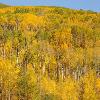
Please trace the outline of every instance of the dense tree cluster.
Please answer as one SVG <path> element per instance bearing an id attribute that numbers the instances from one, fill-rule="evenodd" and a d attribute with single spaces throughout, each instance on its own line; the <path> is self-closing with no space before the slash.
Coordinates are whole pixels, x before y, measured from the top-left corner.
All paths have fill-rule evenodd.
<path id="1" fill-rule="evenodd" d="M 0 100 L 100 100 L 100 13 L 90 11 L 78 10 L 73 10 L 65 8 L 55 7 L 9 7 L 7 8 L 1 8 L 0 11 Z"/>

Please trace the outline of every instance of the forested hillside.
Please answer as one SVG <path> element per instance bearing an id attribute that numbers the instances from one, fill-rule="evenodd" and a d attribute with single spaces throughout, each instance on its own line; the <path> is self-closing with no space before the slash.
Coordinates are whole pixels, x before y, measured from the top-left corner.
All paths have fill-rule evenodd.
<path id="1" fill-rule="evenodd" d="M 90 11 L 78 10 L 74 10 L 66 8 L 56 7 L 9 7 L 7 8 L 1 8 L 0 11 L 0 100 L 100 100 L 100 13 Z"/>

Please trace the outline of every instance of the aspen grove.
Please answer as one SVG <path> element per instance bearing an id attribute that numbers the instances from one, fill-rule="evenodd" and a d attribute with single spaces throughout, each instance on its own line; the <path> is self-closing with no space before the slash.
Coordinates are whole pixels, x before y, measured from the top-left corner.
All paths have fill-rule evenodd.
<path id="1" fill-rule="evenodd" d="M 0 8 L 0 100 L 100 100 L 100 13 L 94 12 L 93 11 L 75 10 L 59 7 L 45 7 L 41 6 L 37 7 L 30 7 L 12 7 Z"/>

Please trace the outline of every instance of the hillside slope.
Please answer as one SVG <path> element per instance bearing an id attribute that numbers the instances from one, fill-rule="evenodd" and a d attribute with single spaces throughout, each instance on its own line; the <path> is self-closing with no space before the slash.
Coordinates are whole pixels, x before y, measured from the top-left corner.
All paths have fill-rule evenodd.
<path id="1" fill-rule="evenodd" d="M 9 5 L 4 4 L 0 3 L 0 8 L 10 7 L 9 6 Z"/>
<path id="2" fill-rule="evenodd" d="M 3 100 L 100 100 L 100 13 L 90 11 L 78 10 L 74 10 L 66 8 L 58 7 L 44 7 L 9 7 L 0 9 L 0 98 Z"/>

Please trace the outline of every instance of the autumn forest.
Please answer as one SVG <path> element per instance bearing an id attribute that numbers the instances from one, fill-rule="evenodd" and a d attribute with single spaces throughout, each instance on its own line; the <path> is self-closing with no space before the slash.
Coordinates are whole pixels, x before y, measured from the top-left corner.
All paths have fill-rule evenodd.
<path id="1" fill-rule="evenodd" d="M 22 7 L 12 7 L 0 8 L 0 100 L 100 100 L 100 13 L 95 12 L 87 10 L 87 11 L 81 9 L 79 10 L 75 10 L 67 8 L 59 7 L 49 7 L 45 6 L 45 7 L 41 6 L 33 7 Z"/>

